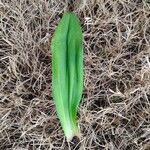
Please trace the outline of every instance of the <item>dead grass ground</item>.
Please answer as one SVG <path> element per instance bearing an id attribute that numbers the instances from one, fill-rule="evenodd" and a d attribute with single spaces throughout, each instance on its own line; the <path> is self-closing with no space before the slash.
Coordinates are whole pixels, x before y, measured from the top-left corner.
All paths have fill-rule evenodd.
<path id="1" fill-rule="evenodd" d="M 84 65 L 85 63 L 84 91 L 82 101 L 79 108 L 78 119 L 82 134 L 81 142 L 73 144 L 74 141 L 68 145 L 65 140 L 63 133 L 56 115 L 55 109 L 51 95 L 51 60 L 50 41 L 55 28 L 62 14 L 67 6 L 65 1 L 59 0 L 1 0 L 0 3 L 0 150 L 66 150 L 70 149 L 91 150 L 146 150 L 150 149 L 150 4 L 148 0 L 83 0 L 81 4 L 75 4 L 75 11 L 81 20 L 84 37 Z"/>

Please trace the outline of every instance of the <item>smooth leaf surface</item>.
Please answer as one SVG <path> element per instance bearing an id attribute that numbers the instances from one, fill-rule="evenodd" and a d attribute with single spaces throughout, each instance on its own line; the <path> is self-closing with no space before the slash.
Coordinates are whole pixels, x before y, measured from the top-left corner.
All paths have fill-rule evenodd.
<path id="1" fill-rule="evenodd" d="M 57 114 L 61 123 L 61 125 L 68 140 L 71 140 L 73 136 L 79 136 L 79 131 L 80 133 L 77 123 L 77 110 L 79 103 L 81 99 L 83 87 L 83 56 L 82 37 L 82 33 L 79 21 L 75 14 L 71 12 L 66 12 L 63 16 L 55 31 L 54 35 L 52 39 L 51 47 L 52 53 L 52 89 L 53 97 L 56 107 Z"/>

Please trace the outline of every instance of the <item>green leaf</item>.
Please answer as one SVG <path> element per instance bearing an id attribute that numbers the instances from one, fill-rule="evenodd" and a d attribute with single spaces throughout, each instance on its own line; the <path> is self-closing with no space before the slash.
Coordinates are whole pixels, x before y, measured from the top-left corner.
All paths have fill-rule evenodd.
<path id="1" fill-rule="evenodd" d="M 83 54 L 82 37 L 82 33 L 80 24 L 78 19 L 73 12 L 65 12 L 62 18 L 55 31 L 54 35 L 52 39 L 51 47 L 52 53 L 52 89 L 53 97 L 56 107 L 57 114 L 60 121 L 60 122 L 68 141 L 72 139 L 73 136 L 79 136 L 80 132 L 77 123 L 77 110 L 79 103 L 81 99 L 83 88 Z"/>

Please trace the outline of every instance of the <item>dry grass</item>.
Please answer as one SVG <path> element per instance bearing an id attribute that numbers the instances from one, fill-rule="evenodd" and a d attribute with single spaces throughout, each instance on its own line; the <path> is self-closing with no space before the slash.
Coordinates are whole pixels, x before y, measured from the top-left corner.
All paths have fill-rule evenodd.
<path id="1" fill-rule="evenodd" d="M 82 150 L 146 150 L 150 149 L 150 4 L 148 0 L 83 0 L 82 3 L 75 4 L 75 11 L 78 15 L 81 21 L 84 35 L 84 65 L 85 63 L 84 91 L 82 101 L 79 108 L 78 119 L 82 134 L 80 142 L 67 143 L 57 118 L 51 95 L 51 52 L 49 48 L 51 38 L 55 28 L 62 14 L 67 7 L 66 2 L 61 0 L 1 0 L 0 3 L 0 150 L 69 150 L 67 149 Z"/>

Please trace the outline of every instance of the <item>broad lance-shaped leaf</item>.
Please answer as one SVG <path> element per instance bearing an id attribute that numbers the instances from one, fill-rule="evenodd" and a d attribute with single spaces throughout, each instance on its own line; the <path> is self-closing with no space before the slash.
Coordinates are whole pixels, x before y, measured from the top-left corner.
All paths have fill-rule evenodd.
<path id="1" fill-rule="evenodd" d="M 57 114 L 60 121 L 66 137 L 68 141 L 72 139 L 73 136 L 79 136 L 80 132 L 77 123 L 77 108 L 81 99 L 83 87 L 83 56 L 82 37 L 82 33 L 79 21 L 75 14 L 71 12 L 65 12 L 62 18 L 55 31 L 54 35 L 52 39 L 51 47 L 52 53 L 52 89 L 53 97 L 56 107 Z"/>

